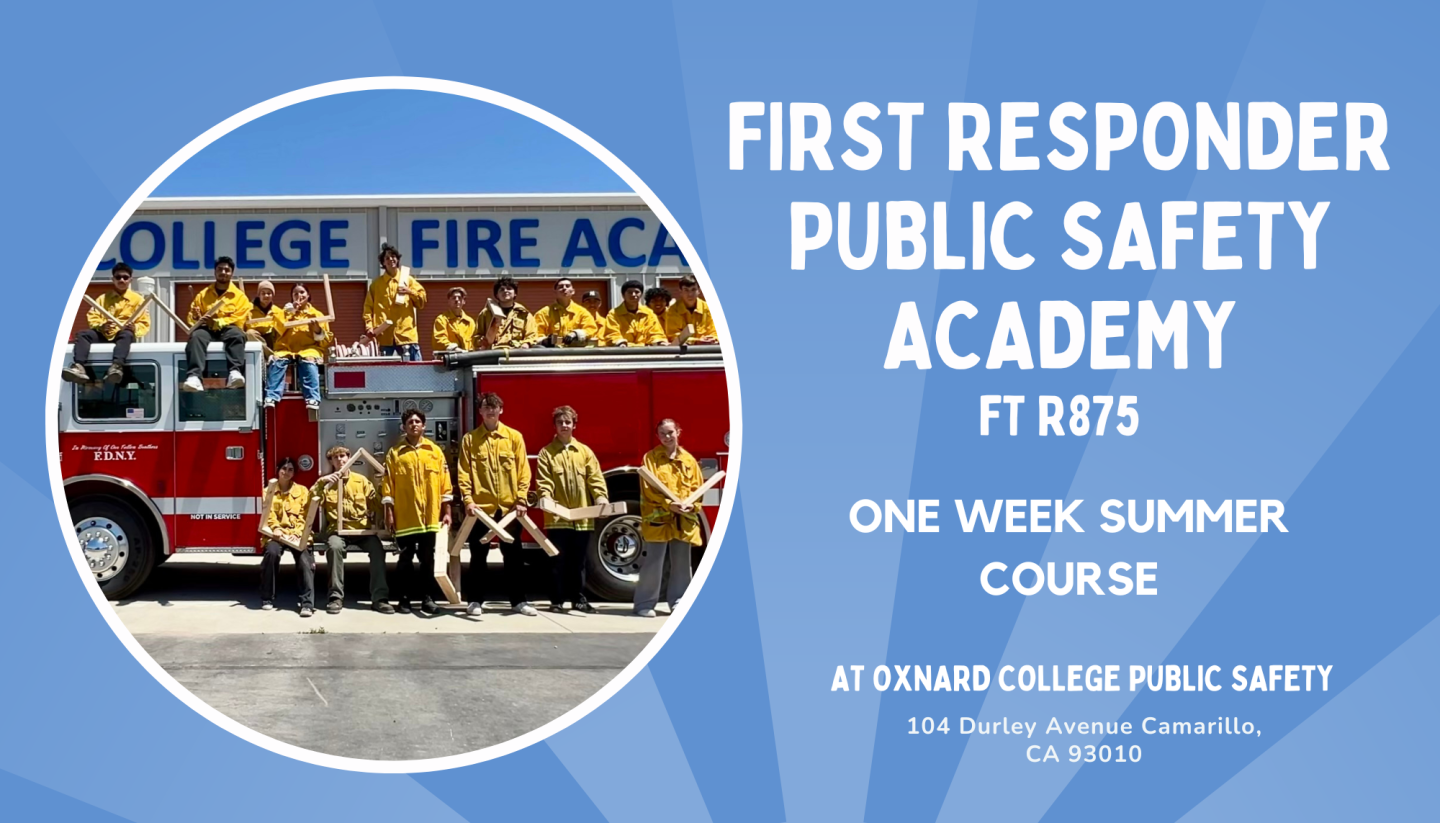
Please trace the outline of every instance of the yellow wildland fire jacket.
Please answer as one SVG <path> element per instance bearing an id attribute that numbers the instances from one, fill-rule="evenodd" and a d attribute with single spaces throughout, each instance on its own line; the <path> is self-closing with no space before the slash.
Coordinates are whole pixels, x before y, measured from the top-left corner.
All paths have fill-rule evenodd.
<path id="1" fill-rule="evenodd" d="M 477 348 L 486 349 L 514 348 L 526 344 L 533 345 L 540 339 L 536 329 L 535 317 L 521 304 L 517 302 L 502 316 L 496 339 L 493 343 L 487 343 L 485 336 L 495 316 L 489 307 L 483 310 L 477 319 Z"/>
<path id="2" fill-rule="evenodd" d="M 374 485 L 363 475 L 352 472 L 343 483 L 328 484 L 322 481 L 315 484 L 311 491 L 312 496 L 319 495 L 327 534 L 343 530 L 367 530 L 373 528 L 380 509 L 380 496 Z M 343 491 L 343 520 L 337 510 L 337 505 L 342 498 Z"/>
<path id="3" fill-rule="evenodd" d="M 635 312 L 631 312 L 622 304 L 611 311 L 606 319 L 601 338 L 603 346 L 615 346 L 622 342 L 632 346 L 642 346 L 664 344 L 667 340 L 665 333 L 658 319 L 648 307 L 640 306 Z"/>
<path id="4" fill-rule="evenodd" d="M 222 295 L 217 293 L 213 284 L 206 287 L 197 293 L 190 306 L 186 322 L 193 327 L 206 313 L 213 313 L 203 326 L 213 331 L 218 332 L 229 326 L 245 327 L 251 313 L 252 304 L 240 283 L 232 280 L 227 291 Z"/>
<path id="5" fill-rule="evenodd" d="M 608 497 L 608 490 L 599 461 L 591 449 L 573 438 L 569 444 L 563 443 L 557 438 L 541 450 L 537 460 L 537 494 L 541 497 L 548 497 L 566 508 L 579 508 L 594 505 L 599 497 Z M 569 521 L 547 513 L 545 517 L 545 527 L 590 531 L 595 527 L 592 519 Z"/>
<path id="6" fill-rule="evenodd" d="M 265 526 L 270 532 L 296 540 L 302 535 L 304 528 L 304 518 L 308 507 L 310 496 L 309 490 L 301 484 L 293 482 L 288 492 L 277 489 L 265 518 Z"/>
<path id="7" fill-rule="evenodd" d="M 493 433 L 481 426 L 466 434 L 461 442 L 457 468 L 460 493 L 465 506 L 478 505 L 489 515 L 494 515 L 497 509 L 512 510 L 518 500 L 524 500 L 528 492 L 531 476 L 524 439 L 521 433 L 501 423 Z"/>
<path id="8" fill-rule="evenodd" d="M 437 353 L 446 350 L 453 344 L 463 351 L 470 351 L 476 348 L 476 340 L 477 324 L 475 319 L 462 310 L 458 316 L 447 310 L 435 319 L 432 332 L 432 350 Z"/>
<path id="9" fill-rule="evenodd" d="M 693 337 L 712 337 L 718 339 L 718 335 L 711 312 L 703 299 L 698 300 L 693 310 L 686 307 L 683 299 L 676 299 L 667 310 L 664 319 L 664 328 L 667 339 L 673 342 L 688 324 L 693 326 Z"/>
<path id="10" fill-rule="evenodd" d="M 324 316 L 313 304 L 307 304 L 302 310 L 291 309 L 282 311 L 283 322 L 279 324 L 280 331 L 274 347 L 276 357 L 298 357 L 306 359 L 321 360 L 333 341 L 328 322 L 319 322 L 321 333 L 317 336 L 309 323 L 284 329 L 283 323 L 310 318 L 319 318 Z"/>
<path id="11" fill-rule="evenodd" d="M 395 522 L 394 536 L 399 537 L 413 534 L 438 531 L 443 506 L 448 505 L 452 498 L 452 488 L 447 462 L 443 451 L 433 442 L 423 436 L 418 445 L 413 446 L 403 439 L 386 454 L 386 473 L 382 482 L 382 503 L 393 507 Z"/>
<path id="12" fill-rule="evenodd" d="M 367 328 L 378 330 L 384 327 L 375 338 L 380 346 L 405 345 L 419 342 L 415 319 L 417 312 L 426 305 L 426 293 L 422 284 L 411 275 L 408 267 L 401 266 L 395 273 L 384 272 L 370 285 L 363 308 L 363 315 Z M 397 293 L 402 281 L 411 292 L 401 299 Z"/>
<path id="13" fill-rule="evenodd" d="M 575 344 L 581 346 L 598 344 L 599 331 L 593 314 L 578 302 L 573 302 L 567 307 L 561 307 L 558 302 L 548 306 L 536 315 L 536 330 L 540 338 L 557 335 L 556 345 L 566 345 L 562 339 L 570 332 L 578 330 L 586 332 L 586 342 Z"/>
<path id="14" fill-rule="evenodd" d="M 144 299 L 132 289 L 123 294 L 113 291 L 100 295 L 96 300 L 102 307 L 123 324 L 132 319 Z M 86 317 L 89 327 L 98 331 L 105 340 L 113 340 L 121 329 L 109 321 L 97 310 L 92 307 L 88 312 Z M 149 331 L 150 323 L 148 309 L 135 320 L 134 335 L 137 340 L 141 338 Z"/>
<path id="15" fill-rule="evenodd" d="M 642 482 L 641 535 L 646 542 L 662 542 L 680 540 L 699 546 L 702 542 L 697 500 L 695 512 L 681 514 L 669 511 L 669 499 L 661 492 Z M 674 459 L 670 458 L 664 446 L 657 446 L 645 455 L 643 462 L 645 467 L 682 501 L 704 484 L 702 472 L 695 458 L 681 447 Z"/>

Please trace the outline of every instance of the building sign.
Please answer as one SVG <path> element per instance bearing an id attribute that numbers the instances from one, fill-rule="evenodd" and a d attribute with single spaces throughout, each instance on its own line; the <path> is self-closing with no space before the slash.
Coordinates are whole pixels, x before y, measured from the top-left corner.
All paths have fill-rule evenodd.
<path id="1" fill-rule="evenodd" d="M 399 212 L 395 245 L 404 253 L 404 262 L 420 274 L 490 274 L 533 275 L 540 274 L 685 273 L 691 270 L 672 236 L 654 213 L 639 209 L 632 211 L 453 211 Z"/>
<path id="2" fill-rule="evenodd" d="M 235 260 L 237 277 L 248 278 L 258 275 L 366 274 L 372 254 L 365 213 L 282 213 L 164 214 L 138 211 L 128 222 L 98 267 L 104 272 L 123 261 L 141 274 L 207 277 L 218 257 L 227 256 Z"/>

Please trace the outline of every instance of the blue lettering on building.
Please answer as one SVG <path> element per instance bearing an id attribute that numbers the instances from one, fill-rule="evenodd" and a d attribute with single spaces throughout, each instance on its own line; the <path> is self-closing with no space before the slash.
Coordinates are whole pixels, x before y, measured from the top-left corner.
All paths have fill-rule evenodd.
<path id="1" fill-rule="evenodd" d="M 440 245 L 439 240 L 430 240 L 425 237 L 425 231 L 438 228 L 440 224 L 439 220 L 432 219 L 414 220 L 411 225 L 411 249 L 414 255 L 412 265 L 417 269 L 424 266 L 424 253 L 426 249 L 438 249 Z"/>
<path id="2" fill-rule="evenodd" d="M 511 219 L 509 226 L 510 236 L 510 255 L 512 267 L 539 267 L 543 262 L 537 258 L 527 258 L 523 256 L 525 248 L 539 245 L 536 238 L 524 236 L 523 230 L 539 227 L 539 220 L 531 218 Z"/>
<path id="3" fill-rule="evenodd" d="M 204 226 L 203 232 L 204 240 L 204 268 L 213 270 L 216 264 L 215 237 L 215 225 L 214 221 L 206 220 Z"/>
<path id="4" fill-rule="evenodd" d="M 307 239 L 290 240 L 289 248 L 297 253 L 295 257 L 288 257 L 285 253 L 285 234 L 290 231 L 298 230 L 309 234 L 311 227 L 310 222 L 299 220 L 288 220 L 279 224 L 271 233 L 269 246 L 270 256 L 280 267 L 287 269 L 307 269 L 311 263 L 311 241 Z"/>
<path id="5" fill-rule="evenodd" d="M 176 270 L 193 270 L 199 268 L 199 260 L 192 260 L 184 258 L 184 222 L 175 220 L 172 224 L 172 268 Z"/>
<path id="6" fill-rule="evenodd" d="M 348 258 L 338 258 L 333 255 L 334 250 L 346 247 L 347 243 L 346 239 L 342 237 L 333 237 L 332 232 L 349 228 L 349 220 L 322 220 L 319 225 L 319 238 L 320 264 L 323 269 L 338 268 L 349 269 L 350 262 Z"/>
<path id="7" fill-rule="evenodd" d="M 676 244 L 670 242 L 670 236 L 664 224 L 660 223 L 648 263 L 650 267 L 658 266 L 663 257 L 672 255 L 678 258 L 681 265 L 689 265 Z"/>
<path id="8" fill-rule="evenodd" d="M 238 221 L 236 225 L 235 256 L 237 269 L 255 269 L 264 268 L 264 260 L 250 258 L 248 254 L 249 250 L 265 247 L 262 239 L 249 237 L 252 231 L 264 231 L 265 221 Z"/>
<path id="9" fill-rule="evenodd" d="M 644 266 L 646 260 L 645 256 L 631 256 L 626 254 L 623 247 L 623 234 L 625 230 L 633 228 L 643 231 L 645 227 L 644 221 L 635 217 L 628 217 L 620 220 L 612 225 L 608 238 L 608 245 L 611 258 L 619 265 L 630 267 Z"/>
<path id="10" fill-rule="evenodd" d="M 454 219 L 446 220 L 446 238 L 447 268 L 453 269 L 458 268 L 458 221 Z"/>
<path id="11" fill-rule="evenodd" d="M 597 268 L 603 268 L 607 265 L 591 220 L 584 218 L 579 218 L 575 221 L 561 264 L 561 268 L 571 268 L 576 256 L 587 256 L 591 258 Z M 585 241 L 585 246 L 580 245 L 581 240 Z"/>
<path id="12" fill-rule="evenodd" d="M 467 266 L 472 269 L 479 267 L 479 253 L 482 248 L 486 251 L 491 268 L 504 268 L 504 261 L 496 247 L 501 235 L 501 228 L 496 221 L 485 219 L 467 220 Z M 479 233 L 482 228 L 488 233 L 483 240 Z"/>
<path id="13" fill-rule="evenodd" d="M 137 221 L 126 226 L 121 235 L 120 242 L 120 256 L 122 261 L 137 271 L 153 269 L 163 260 L 166 248 L 166 238 L 160 226 L 150 221 Z M 144 260 L 135 258 L 132 251 L 133 236 L 142 231 L 151 235 L 153 242 L 152 254 Z"/>

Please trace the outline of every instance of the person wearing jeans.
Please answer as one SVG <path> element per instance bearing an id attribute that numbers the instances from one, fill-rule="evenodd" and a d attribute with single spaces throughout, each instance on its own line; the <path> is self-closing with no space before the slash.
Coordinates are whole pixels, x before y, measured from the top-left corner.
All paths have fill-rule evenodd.
<path id="1" fill-rule="evenodd" d="M 578 414 L 571 406 L 560 406 L 551 413 L 557 436 L 540 452 L 537 461 L 537 493 L 540 499 L 548 498 L 566 508 L 581 508 L 608 503 L 608 488 L 598 460 L 592 450 L 572 437 L 578 422 Z M 582 592 L 584 562 L 595 523 L 590 519 L 570 521 L 546 512 L 545 533 L 559 551 L 559 555 L 551 559 L 554 583 L 551 611 L 565 613 L 565 602 L 571 602 L 575 611 L 593 613 L 597 610 L 589 604 Z"/>
<path id="2" fill-rule="evenodd" d="M 197 292 L 191 303 L 186 321 L 191 326 L 186 352 L 188 374 L 181 386 L 182 391 L 203 392 L 205 388 L 201 380 L 206 363 L 208 346 L 215 341 L 223 342 L 228 369 L 227 389 L 244 387 L 244 348 L 248 338 L 244 330 L 253 306 L 239 285 L 233 283 L 234 261 L 224 255 L 217 259 L 214 269 L 215 283 Z"/>
<path id="3" fill-rule="evenodd" d="M 665 566 L 669 566 L 669 583 L 665 598 L 673 612 L 686 592 L 691 578 L 691 548 L 702 543 L 697 506 L 675 502 L 661 490 L 644 483 L 642 490 L 641 518 L 642 556 L 639 577 L 634 596 L 634 612 L 641 617 L 654 617 Z M 679 444 L 680 430 L 675 421 L 667 418 L 656 427 L 660 445 L 645 454 L 643 466 L 678 499 L 684 500 L 703 485 L 702 472 L 695 458 Z"/>
<path id="4" fill-rule="evenodd" d="M 420 361 L 420 352 L 418 330 L 416 319 L 419 311 L 425 307 L 427 295 L 423 285 L 411 275 L 409 268 L 400 265 L 400 251 L 390 244 L 383 244 L 379 257 L 384 272 L 369 286 L 363 309 L 363 317 L 366 329 L 365 339 L 372 339 L 380 346 L 382 354 L 389 356 L 398 355 L 405 361 Z"/>
<path id="5" fill-rule="evenodd" d="M 72 365 L 62 371 L 61 378 L 69 382 L 84 383 L 91 379 L 85 366 L 93 343 L 113 342 L 114 346 L 111 364 L 104 378 L 106 382 L 114 384 L 122 381 L 126 362 L 132 343 L 146 334 L 150 326 L 149 311 L 136 313 L 145 300 L 129 288 L 134 269 L 124 263 L 117 263 L 112 271 L 113 291 L 100 296 L 96 302 L 122 325 L 117 325 L 109 320 L 98 309 L 92 308 L 86 315 L 88 326 L 74 337 L 74 359 Z"/>
<path id="6" fill-rule="evenodd" d="M 265 391 L 265 404 L 268 408 L 278 402 L 283 391 L 285 372 L 290 363 L 295 362 L 302 395 L 308 409 L 318 409 L 320 399 L 319 380 L 319 365 L 333 340 L 328 322 L 321 319 L 324 315 L 310 303 L 308 290 L 302 283 L 296 283 L 292 288 L 291 302 L 284 309 L 284 324 L 294 324 L 282 326 L 275 344 L 275 352 L 268 367 Z"/>

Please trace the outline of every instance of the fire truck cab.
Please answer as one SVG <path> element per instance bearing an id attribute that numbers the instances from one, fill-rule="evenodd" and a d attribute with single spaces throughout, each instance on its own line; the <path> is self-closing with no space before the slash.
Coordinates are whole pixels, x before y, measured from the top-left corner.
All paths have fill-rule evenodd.
<path id="1" fill-rule="evenodd" d="M 63 384 L 58 412 L 60 466 L 80 549 L 108 598 L 121 600 L 141 588 L 155 566 L 177 553 L 205 552 L 258 555 L 263 488 L 280 458 L 293 457 L 299 466 L 295 482 L 311 485 L 325 471 L 324 454 L 334 444 L 366 449 L 380 459 L 400 437 L 400 414 L 414 407 L 426 412 L 427 433 L 454 461 L 462 435 L 479 424 L 476 399 L 483 392 L 497 392 L 505 402 L 502 422 L 523 433 L 530 461 L 553 436 L 550 412 L 560 404 L 574 407 L 580 418 L 575 437 L 595 451 L 606 474 L 611 501 L 630 501 L 630 512 L 597 523 L 586 564 L 586 587 L 597 600 L 625 601 L 632 598 L 640 561 L 639 467 L 646 451 L 655 446 L 654 428 L 659 419 L 674 418 L 684 428 L 683 446 L 697 458 L 707 478 L 728 462 L 729 417 L 723 358 L 719 347 L 513 350 L 464 353 L 438 361 L 411 363 L 392 358 L 335 359 L 324 368 L 319 414 L 308 413 L 299 394 L 288 391 L 274 408 L 262 407 L 264 363 L 258 342 L 246 346 L 244 388 L 225 388 L 227 369 L 220 344 L 211 345 L 203 375 L 207 391 L 193 394 L 179 389 L 189 367 L 182 342 L 135 344 L 121 383 Z M 703 499 L 707 542 L 724 481 Z M 112 347 L 97 344 L 92 350 L 91 373 L 102 375 Z"/>

